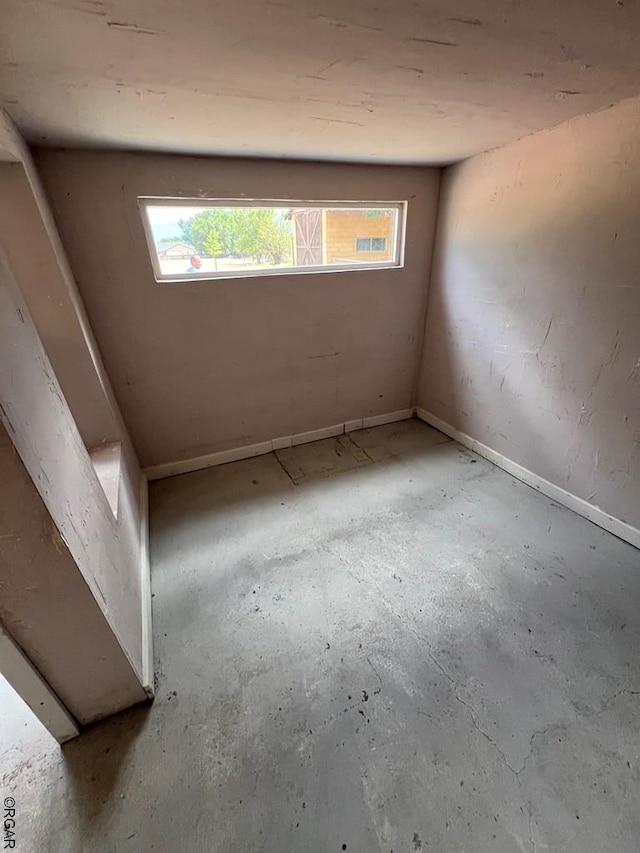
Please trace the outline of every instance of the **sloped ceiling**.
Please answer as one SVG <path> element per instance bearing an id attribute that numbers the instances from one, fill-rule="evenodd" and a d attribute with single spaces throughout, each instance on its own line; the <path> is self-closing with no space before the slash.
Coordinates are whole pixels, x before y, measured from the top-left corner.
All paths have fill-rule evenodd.
<path id="1" fill-rule="evenodd" d="M 382 162 L 447 163 L 640 93 L 640 6 L 636 0 L 421 0 L 71 0 L 2 0 L 0 7 L 0 101 L 30 141 L 39 144 L 153 149 L 187 152 L 279 156 Z"/>

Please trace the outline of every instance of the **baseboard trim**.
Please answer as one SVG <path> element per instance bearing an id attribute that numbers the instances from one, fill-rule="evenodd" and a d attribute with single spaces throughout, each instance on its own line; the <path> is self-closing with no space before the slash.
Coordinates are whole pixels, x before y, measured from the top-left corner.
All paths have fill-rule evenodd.
<path id="1" fill-rule="evenodd" d="M 413 418 L 415 414 L 415 407 L 408 408 L 385 414 L 367 417 L 363 418 L 363 428 L 365 429 L 383 425 L 390 423 L 397 422 Z"/>
<path id="2" fill-rule="evenodd" d="M 637 548 L 640 548 L 640 530 L 619 519 L 543 478 L 459 430 L 420 407 L 416 407 L 416 417 L 448 436 L 460 444 L 481 456 L 531 487 Z"/>
<path id="3" fill-rule="evenodd" d="M 414 407 L 383 414 L 371 416 L 300 433 L 280 437 L 254 444 L 179 461 L 150 466 L 145 469 L 144 473 L 149 481 L 161 479 L 267 454 L 273 451 L 337 436 L 360 429 L 365 429 L 412 418 L 415 413 Z"/>
<path id="4" fill-rule="evenodd" d="M 143 688 L 149 700 L 154 697 L 154 662 L 152 616 L 151 581 L 149 547 L 149 495 L 147 478 L 143 471 L 140 480 L 140 555 L 141 577 L 140 587 L 142 615 L 142 662 Z"/>

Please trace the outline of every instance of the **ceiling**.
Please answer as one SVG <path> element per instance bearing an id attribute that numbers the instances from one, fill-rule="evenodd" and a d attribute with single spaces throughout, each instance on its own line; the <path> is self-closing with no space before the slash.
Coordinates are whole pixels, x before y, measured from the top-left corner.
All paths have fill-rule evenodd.
<path id="1" fill-rule="evenodd" d="M 30 141 L 37 144 L 151 149 L 203 153 L 278 156 L 376 162 L 447 163 L 640 93 L 640 7 L 637 0 L 426 0 L 76 0 L 0 0 L 0 102 Z"/>

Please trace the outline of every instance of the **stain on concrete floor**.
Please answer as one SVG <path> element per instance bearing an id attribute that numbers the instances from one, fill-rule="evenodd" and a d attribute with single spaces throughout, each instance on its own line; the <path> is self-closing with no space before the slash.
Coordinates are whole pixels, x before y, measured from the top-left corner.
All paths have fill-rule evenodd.
<path id="1" fill-rule="evenodd" d="M 238 853 L 248 851 L 443 853 L 637 853 L 640 744 L 640 553 L 414 420 L 234 464 L 158 482 L 151 489 L 157 701 L 99 725 L 60 750 L 33 724 L 2 755 L 2 793 L 16 798 L 24 849 L 48 851 Z"/>

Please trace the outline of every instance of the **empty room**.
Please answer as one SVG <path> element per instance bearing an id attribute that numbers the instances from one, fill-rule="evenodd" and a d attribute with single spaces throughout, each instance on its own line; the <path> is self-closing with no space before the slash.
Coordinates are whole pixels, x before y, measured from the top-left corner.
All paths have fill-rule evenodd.
<path id="1" fill-rule="evenodd" d="M 638 853 L 640 837 L 640 11 L 633 0 L 434 2 L 220 0 L 4 0 L 0 6 L 0 765 L 3 849 L 41 853 Z"/>

